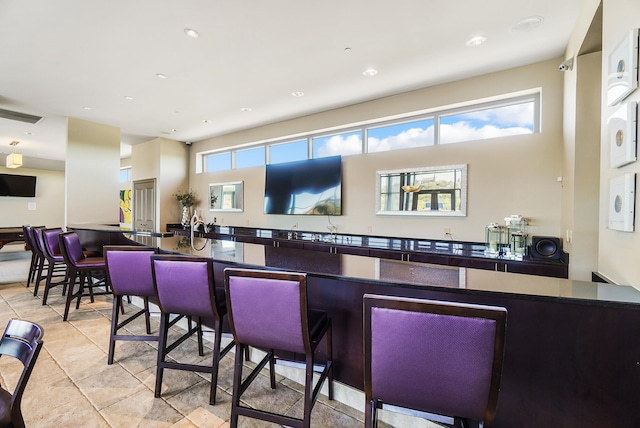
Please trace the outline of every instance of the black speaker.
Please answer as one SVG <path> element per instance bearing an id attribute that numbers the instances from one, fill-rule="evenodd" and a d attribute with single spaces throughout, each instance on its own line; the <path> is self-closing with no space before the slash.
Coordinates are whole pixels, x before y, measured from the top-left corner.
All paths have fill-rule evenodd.
<path id="1" fill-rule="evenodd" d="M 530 257 L 537 259 L 560 259 L 562 254 L 562 248 L 560 239 L 555 237 L 550 237 L 532 236 L 532 243 L 530 249 Z"/>

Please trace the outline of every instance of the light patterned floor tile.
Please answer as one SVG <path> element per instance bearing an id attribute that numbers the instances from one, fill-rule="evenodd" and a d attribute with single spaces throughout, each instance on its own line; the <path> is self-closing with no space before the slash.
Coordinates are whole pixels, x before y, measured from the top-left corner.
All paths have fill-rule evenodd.
<path id="1" fill-rule="evenodd" d="M 210 375 L 165 369 L 161 398 L 154 398 L 157 351 L 157 342 L 117 342 L 114 365 L 107 365 L 107 357 L 112 299 L 97 295 L 94 304 L 84 297 L 78 310 L 72 305 L 68 322 L 61 321 L 66 299 L 58 286 L 51 290 L 47 305 L 42 305 L 43 284 L 37 296 L 33 296 L 33 286 L 25 288 L 29 258 L 21 255 L 8 261 L 0 259 L 0 327 L 11 318 L 27 319 L 41 325 L 45 329 L 44 345 L 24 395 L 22 405 L 26 423 L 31 428 L 44 428 L 65 426 L 100 427 L 158 427 L 183 428 L 200 427 L 225 428 L 229 426 L 234 356 L 232 352 L 223 358 L 220 364 L 216 405 L 209 405 Z M 243 398 L 244 405 L 280 412 L 297 412 L 302 395 L 300 386 L 278 375 L 276 392 L 269 388 L 267 372 L 263 371 Z M 314 409 L 312 426 L 352 427 L 362 425 L 362 414 L 350 408 L 340 412 L 332 409 L 332 402 L 324 404 L 319 401 Z M 212 342 L 206 340 L 205 357 L 198 356 L 195 339 L 190 339 L 172 355 L 178 360 L 211 364 Z M 21 366 L 6 358 L 0 360 L 0 383 L 10 386 L 16 382 L 21 372 Z M 241 416 L 238 427 L 247 428 L 273 427 L 277 425 Z M 144 333 L 144 320 L 127 326 L 127 330 L 136 334 Z M 152 319 L 152 331 L 157 335 L 159 319 Z M 245 375 L 256 365 L 248 361 Z M 137 307 L 125 304 L 127 314 Z"/>

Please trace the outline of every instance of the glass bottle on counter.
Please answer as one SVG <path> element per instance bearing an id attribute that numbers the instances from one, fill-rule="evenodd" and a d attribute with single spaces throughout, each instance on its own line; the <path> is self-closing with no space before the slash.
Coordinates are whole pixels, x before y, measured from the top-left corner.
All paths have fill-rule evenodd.
<path id="1" fill-rule="evenodd" d="M 504 237 L 504 227 L 497 223 L 491 223 L 485 227 L 485 255 L 489 257 L 497 257 L 501 254 Z"/>

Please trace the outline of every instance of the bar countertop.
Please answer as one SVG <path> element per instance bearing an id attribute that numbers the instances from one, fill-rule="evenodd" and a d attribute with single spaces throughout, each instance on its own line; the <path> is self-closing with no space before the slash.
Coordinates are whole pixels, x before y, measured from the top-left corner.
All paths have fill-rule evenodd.
<path id="1" fill-rule="evenodd" d="M 196 238 L 195 247 L 203 249 L 194 252 L 190 247 L 180 247 L 178 237 L 161 240 L 161 247 L 166 250 L 212 257 L 215 261 L 261 268 L 271 268 L 306 272 L 313 275 L 325 277 L 382 282 L 391 284 L 436 287 L 446 287 L 450 292 L 457 288 L 462 292 L 491 292 L 508 293 L 547 299 L 557 298 L 588 302 L 606 302 L 638 305 L 640 301 L 640 290 L 632 286 L 582 281 L 469 268 L 461 268 L 432 264 L 383 259 L 369 256 L 327 253 L 233 241 Z"/>
<path id="2" fill-rule="evenodd" d="M 361 235 L 299 231 L 214 225 L 207 231 L 198 230 L 194 232 L 195 236 L 249 243 L 256 243 L 278 247 L 289 247 L 321 252 L 364 255 L 385 259 L 422 262 L 455 267 L 463 267 L 562 278 L 568 278 L 569 255 L 561 250 L 552 258 L 536 258 L 525 255 L 510 254 L 506 245 L 502 245 L 500 255 L 489 254 L 484 243 L 460 241 Z M 167 230 L 175 232 L 176 235 L 187 236 L 191 233 L 190 229 L 174 224 L 167 224 Z"/>
<path id="3" fill-rule="evenodd" d="M 152 237 L 165 238 L 174 236 L 174 232 L 162 232 L 144 231 L 134 230 L 117 225 L 101 224 L 75 224 L 73 225 L 68 225 L 66 229 L 73 230 L 81 230 L 112 233 L 122 233 L 127 235 Z"/>
<path id="4" fill-rule="evenodd" d="M 508 313 L 506 345 L 500 397 L 494 427 L 499 428 L 579 427 L 598 428 L 605 426 L 640 426 L 640 414 L 637 410 L 640 394 L 640 343 L 637 339 L 640 322 L 640 291 L 633 287 L 477 268 L 376 257 L 372 251 L 362 255 L 278 245 L 279 241 L 240 242 L 228 237 L 195 238 L 193 251 L 186 235 L 155 239 L 164 252 L 193 254 L 213 258 L 215 287 L 224 287 L 224 269 L 231 266 L 278 269 L 307 272 L 307 294 L 309 307 L 325 311 L 332 319 L 334 376 L 337 381 L 362 391 L 364 387 L 363 342 L 363 297 L 366 293 L 506 307 Z M 83 230 L 81 234 L 95 246 L 119 240 L 131 243 L 134 238 L 144 243 L 145 237 L 117 238 L 118 233 L 103 233 L 99 236 Z"/>

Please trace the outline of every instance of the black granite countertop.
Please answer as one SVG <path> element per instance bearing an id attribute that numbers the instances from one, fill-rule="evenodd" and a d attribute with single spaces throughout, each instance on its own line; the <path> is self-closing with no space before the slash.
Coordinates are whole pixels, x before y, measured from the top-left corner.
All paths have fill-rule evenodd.
<path id="1" fill-rule="evenodd" d="M 518 258 L 506 254 L 497 256 L 487 254 L 485 244 L 477 242 L 436 240 L 394 237 L 322 233 L 307 231 L 221 226 L 216 226 L 207 232 L 197 230 L 196 235 L 215 239 L 225 239 L 266 244 L 271 243 L 280 246 L 295 246 L 316 251 L 339 252 L 365 255 L 409 261 L 409 260 L 463 267 L 468 267 L 567 278 L 569 255 L 563 252 L 559 259 L 536 259 L 528 257 Z M 166 229 L 187 236 L 191 229 L 185 229 L 180 225 L 169 224 Z"/>
<path id="2" fill-rule="evenodd" d="M 143 231 L 133 230 L 129 228 L 122 227 L 117 224 L 75 224 L 71 225 L 66 225 L 67 229 L 72 230 L 83 230 L 105 232 L 117 232 L 129 235 L 155 237 L 164 238 L 174 236 L 174 232 L 161 232 Z"/>
<path id="3" fill-rule="evenodd" d="M 451 266 L 386 259 L 377 257 L 307 251 L 302 251 L 298 249 L 226 240 L 200 238 L 197 243 L 202 249 L 194 252 L 190 247 L 176 248 L 176 242 L 181 238 L 177 236 L 173 238 L 161 240 L 164 250 L 210 257 L 217 262 L 249 267 L 280 269 L 305 272 L 317 276 L 351 280 L 382 282 L 399 285 L 431 286 L 462 289 L 474 292 L 496 292 L 521 295 L 547 299 L 561 298 L 579 302 L 613 302 L 636 305 L 640 302 L 640 290 L 632 286 L 611 284 L 535 275 L 521 275 L 513 273 L 482 269 L 461 269 L 456 266 Z"/>
<path id="4" fill-rule="evenodd" d="M 486 257 L 485 252 L 486 247 L 484 243 L 460 241 L 453 241 L 377 236 L 323 233 L 304 231 L 289 231 L 285 230 L 224 226 L 215 225 L 213 230 L 200 235 L 205 236 L 253 237 L 259 238 L 310 242 L 327 244 L 329 246 L 334 245 L 403 251 L 449 254 L 462 254 L 470 256 Z M 188 232 L 189 229 L 177 224 L 167 224 L 167 230 Z"/>

